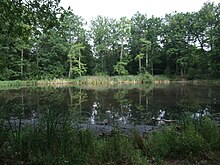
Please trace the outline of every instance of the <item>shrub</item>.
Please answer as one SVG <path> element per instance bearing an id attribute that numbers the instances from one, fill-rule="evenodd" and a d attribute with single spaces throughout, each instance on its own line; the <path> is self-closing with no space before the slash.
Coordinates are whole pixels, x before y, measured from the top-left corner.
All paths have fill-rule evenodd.
<path id="1" fill-rule="evenodd" d="M 199 121 L 195 121 L 191 119 L 187 118 L 177 129 L 175 125 L 165 126 L 162 130 L 155 132 L 146 139 L 145 144 L 147 150 L 147 154 L 153 159 L 159 161 L 165 158 L 188 159 L 197 159 L 207 157 L 208 153 L 209 153 L 215 149 L 219 149 L 220 139 L 219 128 L 208 118 L 204 118 Z"/>
<path id="2" fill-rule="evenodd" d="M 148 138 L 146 142 L 148 147 L 148 155 L 154 159 L 156 160 L 160 160 L 166 157 L 171 154 L 175 149 L 175 148 L 177 141 L 176 136 L 177 138 L 177 133 L 174 128 L 175 127 L 167 127 L 162 130 L 154 133 L 150 136 Z"/>
<path id="3" fill-rule="evenodd" d="M 215 149 L 219 147 L 220 141 L 220 132 L 218 126 L 216 125 L 215 124 L 210 118 L 206 117 L 205 117 L 200 120 L 202 120 L 199 124 L 197 129 L 199 134 L 203 137 L 206 143 L 208 143 L 209 146 L 213 149 Z"/>
<path id="4" fill-rule="evenodd" d="M 105 141 L 104 146 L 102 152 L 102 156 L 103 162 L 101 163 L 114 164 L 141 164 L 146 164 L 146 158 L 142 156 L 140 150 L 134 148 L 131 139 L 130 139 L 124 135 L 118 132 L 114 132 L 116 133 L 111 137 L 108 137 Z"/>
<path id="5" fill-rule="evenodd" d="M 185 158 L 202 157 L 208 152 L 210 151 L 210 149 L 207 143 L 206 144 L 204 139 L 199 133 L 196 129 L 195 125 L 191 123 L 192 124 L 187 125 L 178 137 L 176 141 L 176 149 L 174 153 L 174 155 L 179 155 Z"/>

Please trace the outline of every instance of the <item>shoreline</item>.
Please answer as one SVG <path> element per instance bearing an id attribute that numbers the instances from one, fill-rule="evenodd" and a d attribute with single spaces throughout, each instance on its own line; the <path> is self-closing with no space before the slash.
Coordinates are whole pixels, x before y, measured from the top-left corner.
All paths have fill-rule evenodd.
<path id="1" fill-rule="evenodd" d="M 0 81 L 0 88 L 4 89 L 5 88 L 27 87 L 32 87 L 30 86 L 37 87 L 50 86 L 59 87 L 76 85 L 78 86 L 83 85 L 83 86 L 87 85 L 94 86 L 104 85 L 108 86 L 123 85 L 136 85 L 149 84 L 153 84 L 157 85 L 159 84 L 163 85 L 174 84 L 184 84 L 203 85 L 214 84 L 218 85 L 220 81 L 220 80 L 184 80 L 174 80 L 163 77 L 157 76 L 153 76 L 149 78 L 144 77 L 140 76 L 132 76 L 128 75 L 130 76 L 83 76 L 79 78 L 73 79 L 61 79 L 41 80 L 18 80 Z"/>

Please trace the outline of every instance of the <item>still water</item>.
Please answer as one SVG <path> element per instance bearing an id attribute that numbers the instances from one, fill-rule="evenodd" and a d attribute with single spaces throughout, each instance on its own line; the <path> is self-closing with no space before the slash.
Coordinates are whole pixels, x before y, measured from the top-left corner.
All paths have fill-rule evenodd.
<path id="1" fill-rule="evenodd" d="M 124 124 L 154 124 L 153 118 L 158 118 L 162 113 L 164 119 L 173 120 L 178 120 L 181 115 L 188 115 L 192 116 L 198 114 L 202 115 L 207 112 L 209 116 L 219 122 L 220 114 L 220 86 L 216 85 L 204 85 L 182 84 L 172 84 L 168 85 L 140 86 L 90 87 L 44 87 L 26 88 L 18 89 L 0 90 L 0 118 L 4 120 L 14 120 L 21 119 L 27 122 L 35 122 L 49 112 L 59 120 L 65 116 L 71 117 L 74 122 L 88 124 L 99 124 L 104 123 L 109 125 L 117 123 Z"/>

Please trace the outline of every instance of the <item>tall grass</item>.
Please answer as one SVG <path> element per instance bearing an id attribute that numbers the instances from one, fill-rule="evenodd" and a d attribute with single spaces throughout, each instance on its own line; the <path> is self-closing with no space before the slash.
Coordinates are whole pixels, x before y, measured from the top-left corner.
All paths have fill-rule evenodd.
<path id="1" fill-rule="evenodd" d="M 148 154 L 156 160 L 160 160 L 165 158 L 180 159 L 200 160 L 201 159 L 210 159 L 210 155 L 211 151 L 220 150 L 220 131 L 217 125 L 207 117 L 205 117 L 198 121 L 193 120 L 189 118 L 185 119 L 181 125 L 177 127 L 173 125 L 165 128 L 161 130 L 163 131 L 156 132 L 149 137 L 146 141 L 146 145 L 148 146 Z"/>
<path id="2" fill-rule="evenodd" d="M 1 145 L 0 150 L 0 162 L 4 163 L 15 164 L 23 163 L 32 164 L 98 164 L 102 165 L 103 164 L 147 164 L 145 157 L 140 154 L 140 151 L 136 150 L 135 149 L 132 144 L 126 136 L 121 134 L 116 134 L 111 137 L 100 137 L 88 130 L 79 130 L 73 129 L 69 127 L 64 128 L 56 127 L 50 128 L 50 132 L 48 127 L 45 128 L 39 127 L 33 129 L 32 127 L 26 127 L 20 132 L 21 140 L 20 142 L 16 141 L 10 136 L 3 136 L 7 139 L 3 139 L 7 145 Z M 19 149 L 15 146 L 19 143 L 21 143 L 21 148 Z M 10 131 L 7 133 L 12 134 Z"/>
<path id="3" fill-rule="evenodd" d="M 186 159 L 191 161 L 203 159 L 211 160 L 211 154 L 210 153 L 216 150 L 220 151 L 220 135 L 219 128 L 208 118 L 204 118 L 199 121 L 195 121 L 188 119 L 177 125 L 166 126 L 155 132 L 143 135 L 136 131 L 134 131 L 129 135 L 122 134 L 119 128 L 114 130 L 110 136 L 104 135 L 100 136 L 86 129 L 78 130 L 72 126 L 71 117 L 71 112 L 66 113 L 66 116 L 56 116 L 53 112 L 48 109 L 38 126 L 24 126 L 17 128 L 7 127 L 7 121 L 1 120 L 0 131 L 0 163 L 3 164 L 79 164 L 83 165 L 92 164 L 135 164 L 148 164 L 151 162 L 155 162 L 159 163 L 169 161 L 169 159 Z"/>
<path id="4" fill-rule="evenodd" d="M 38 80 L 37 83 L 38 86 L 43 86 L 47 85 L 60 86 L 73 84 L 76 82 L 72 79 L 50 79 L 46 80 Z"/>
<path id="5" fill-rule="evenodd" d="M 166 77 L 168 76 L 160 75 L 156 75 L 154 76 L 153 77 L 153 82 L 156 84 L 170 84 L 170 78 Z"/>
<path id="6" fill-rule="evenodd" d="M 58 87 L 63 86 L 74 84 L 76 82 L 72 79 L 47 79 L 43 80 L 21 80 L 5 81 L 0 81 L 0 89 L 6 89 L 17 88 L 33 86 L 54 86 Z"/>
<path id="7" fill-rule="evenodd" d="M 75 79 L 54 79 L 34 80 L 22 80 L 4 81 L 0 81 L 0 88 L 14 88 L 32 86 L 56 86 L 77 85 L 132 85 L 149 84 L 153 82 L 157 84 L 159 83 L 162 84 L 169 84 L 170 82 L 168 78 L 163 76 L 151 76 L 149 73 L 145 72 L 147 73 L 136 75 L 116 76 L 101 75 L 99 76 L 82 76 Z"/>
<path id="8" fill-rule="evenodd" d="M 132 75 L 122 76 L 84 76 L 80 77 L 75 80 L 77 84 L 85 84 L 100 85 L 107 84 L 111 85 L 122 84 L 136 84 L 151 83 L 152 81 L 152 77 L 148 74 L 141 74 L 139 75 L 135 75 L 137 76 Z"/>
<path id="9" fill-rule="evenodd" d="M 15 80 L 13 81 L 0 81 L 0 88 L 14 87 L 27 86 L 34 86 L 38 83 L 37 82 L 36 80 L 25 81 L 19 80 Z"/>

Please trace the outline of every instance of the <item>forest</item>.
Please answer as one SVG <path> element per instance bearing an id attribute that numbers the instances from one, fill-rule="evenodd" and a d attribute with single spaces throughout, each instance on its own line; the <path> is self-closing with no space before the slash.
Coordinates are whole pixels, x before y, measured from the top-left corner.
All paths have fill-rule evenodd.
<path id="1" fill-rule="evenodd" d="M 124 17 L 117 19 L 102 16 L 98 16 L 87 23 L 81 16 L 75 14 L 71 8 L 65 9 L 60 6 L 60 0 L 2 0 L 0 6 L 0 80 L 32 80 L 62 78 L 75 78 L 84 75 L 135 75 L 148 72 L 153 75 L 179 76 L 189 79 L 207 79 L 211 78 L 216 79 L 220 78 L 220 3 L 216 4 L 208 2 L 204 4 L 200 10 L 196 12 L 181 13 L 175 12 L 166 14 L 162 17 L 149 16 L 138 12 L 130 18 Z"/>

